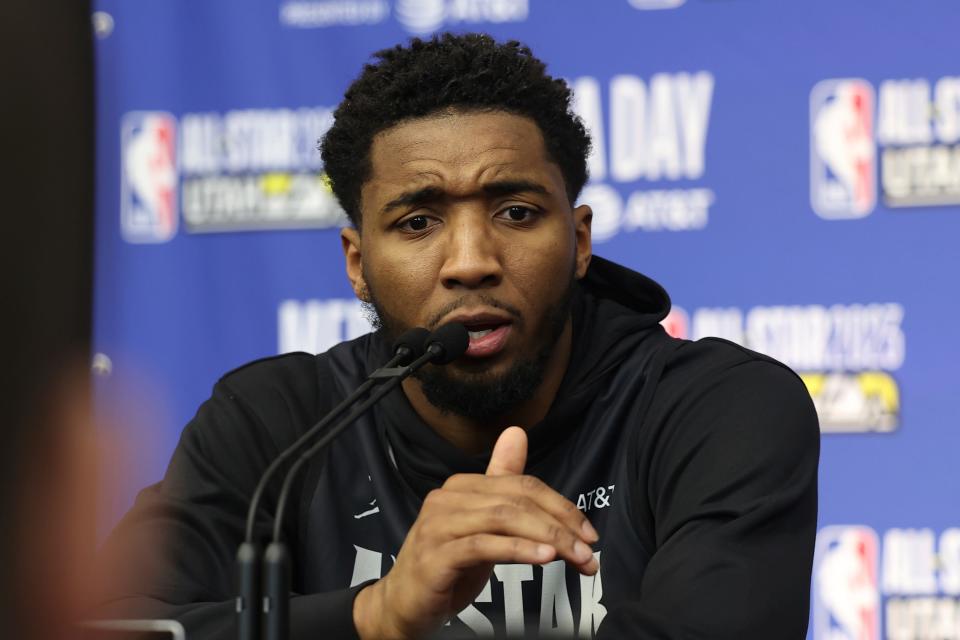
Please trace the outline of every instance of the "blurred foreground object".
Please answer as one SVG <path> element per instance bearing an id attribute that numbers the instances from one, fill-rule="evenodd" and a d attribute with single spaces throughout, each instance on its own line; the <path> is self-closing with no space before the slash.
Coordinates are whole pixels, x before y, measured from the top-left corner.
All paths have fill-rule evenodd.
<path id="1" fill-rule="evenodd" d="M 4 225 L 0 262 L 3 302 L 2 336 L 6 345 L 3 383 L 4 441 L 0 451 L 0 560 L 4 569 L 0 584 L 0 627 L 3 637 L 23 639 L 71 637 L 66 627 L 91 579 L 85 561 L 93 552 L 96 447 L 90 418 L 88 380 L 91 292 L 93 181 L 93 97 L 92 44 L 89 3 L 72 0 L 15 1 L 3 3 L 0 14 L 4 96 L 0 104 Z"/>

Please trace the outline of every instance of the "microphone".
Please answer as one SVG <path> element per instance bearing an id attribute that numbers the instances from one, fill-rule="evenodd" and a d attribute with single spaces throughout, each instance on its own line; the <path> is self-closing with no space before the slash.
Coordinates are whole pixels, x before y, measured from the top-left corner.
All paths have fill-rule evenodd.
<path id="1" fill-rule="evenodd" d="M 398 359 L 397 364 L 404 366 L 409 364 L 415 359 L 419 357 L 425 352 L 428 339 L 431 334 L 427 329 L 420 327 L 416 327 L 407 331 L 395 340 L 393 344 L 393 350 Z"/>
<path id="2" fill-rule="evenodd" d="M 287 472 L 280 491 L 274 522 L 273 539 L 266 551 L 267 592 L 264 600 L 267 640 L 287 640 L 289 627 L 289 603 L 290 557 L 282 541 L 282 528 L 286 505 L 291 488 L 298 473 L 309 460 L 332 442 L 338 435 L 384 396 L 395 388 L 407 377 L 429 363 L 440 365 L 449 364 L 464 354 L 469 344 L 469 336 L 465 327 L 458 323 L 451 323 L 441 327 L 426 339 L 424 353 L 405 366 L 392 368 L 382 367 L 380 377 L 389 377 L 387 381 L 371 393 L 369 397 L 305 451 L 300 456 Z"/>
<path id="3" fill-rule="evenodd" d="M 405 332 L 393 344 L 394 356 L 382 367 L 371 374 L 366 381 L 321 420 L 307 431 L 289 447 L 279 454 L 263 473 L 253 493 L 247 515 L 244 541 L 238 549 L 237 560 L 239 583 L 239 594 L 236 605 L 238 616 L 238 640 L 258 640 L 260 636 L 261 553 L 254 539 L 255 518 L 262 495 L 271 478 L 281 466 L 315 437 L 319 431 L 349 408 L 382 377 L 379 372 L 408 364 L 425 353 L 430 332 L 426 329 L 418 327 Z"/>
<path id="4" fill-rule="evenodd" d="M 426 351 L 435 355 L 431 362 L 438 365 L 445 365 L 457 359 L 465 353 L 469 345 L 469 335 L 464 325 L 457 323 L 452 323 L 441 326 L 426 340 Z"/>

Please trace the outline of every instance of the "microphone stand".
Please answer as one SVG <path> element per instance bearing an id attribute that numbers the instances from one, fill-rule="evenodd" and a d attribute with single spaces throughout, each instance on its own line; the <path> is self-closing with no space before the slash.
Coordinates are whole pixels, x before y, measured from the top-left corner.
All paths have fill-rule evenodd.
<path id="1" fill-rule="evenodd" d="M 267 467 L 253 493 L 247 516 L 244 541 L 237 550 L 237 561 L 239 594 L 236 601 L 236 611 L 238 615 L 238 640 L 261 640 L 261 609 L 266 603 L 261 604 L 261 550 L 254 538 L 255 520 L 260 500 L 271 478 L 285 462 L 312 440 L 320 430 L 343 413 L 374 385 L 384 378 L 383 371 L 394 371 L 399 364 L 422 352 L 424 344 L 429 333 L 426 329 L 416 328 L 405 333 L 396 343 L 395 355 L 381 368 L 373 372 L 369 378 L 322 419 L 286 449 Z"/>
<path id="2" fill-rule="evenodd" d="M 347 427 L 368 410 L 385 395 L 393 390 L 406 378 L 421 367 L 443 355 L 444 349 L 440 343 L 434 341 L 427 349 L 426 353 L 407 366 L 390 368 L 385 367 L 373 373 L 371 378 L 386 378 L 386 382 L 372 392 L 370 396 L 308 449 L 302 453 L 286 474 L 279 496 L 274 523 L 273 538 L 265 552 L 266 590 L 264 601 L 266 640 L 288 640 L 289 634 L 290 555 L 282 539 L 282 526 L 288 498 L 294 481 L 298 473 L 309 460 L 327 446 Z"/>
<path id="3" fill-rule="evenodd" d="M 280 492 L 274 521 L 273 540 L 267 548 L 265 556 L 267 592 L 264 599 L 266 640 L 289 640 L 290 557 L 282 538 L 283 521 L 288 498 L 296 476 L 308 461 L 332 442 L 341 432 L 415 371 L 432 362 L 439 365 L 450 363 L 464 353 L 469 345 L 468 332 L 462 324 L 452 323 L 440 328 L 428 338 L 425 353 L 407 366 L 382 368 L 370 375 L 373 379 L 388 379 L 345 418 L 326 433 L 313 445 L 303 452 L 287 472 Z"/>

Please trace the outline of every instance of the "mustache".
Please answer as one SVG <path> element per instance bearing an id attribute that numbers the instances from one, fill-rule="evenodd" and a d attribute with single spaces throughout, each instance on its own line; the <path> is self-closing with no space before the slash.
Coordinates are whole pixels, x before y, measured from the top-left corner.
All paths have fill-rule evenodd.
<path id="1" fill-rule="evenodd" d="M 445 305 L 430 318 L 427 324 L 427 328 L 434 330 L 445 317 L 457 309 L 463 307 L 481 304 L 504 311 L 511 315 L 518 323 L 522 323 L 522 314 L 517 308 L 488 295 L 480 294 L 479 295 L 463 296 Z"/>

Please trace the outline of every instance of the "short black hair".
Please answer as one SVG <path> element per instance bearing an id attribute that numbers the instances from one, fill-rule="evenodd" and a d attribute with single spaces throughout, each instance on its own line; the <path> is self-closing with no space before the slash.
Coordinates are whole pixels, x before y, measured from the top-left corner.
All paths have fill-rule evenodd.
<path id="1" fill-rule="evenodd" d="M 443 33 L 426 40 L 414 38 L 406 46 L 400 45 L 379 51 L 347 90 L 343 100 L 334 113 L 334 123 L 321 141 L 320 148 L 325 170 L 335 195 L 355 226 L 360 227 L 360 190 L 370 176 L 370 149 L 375 135 L 404 121 L 454 109 L 473 111 L 502 111 L 528 117 L 537 124 L 543 136 L 548 157 L 561 168 L 569 201 L 575 201 L 587 180 L 587 158 L 590 148 L 590 138 L 580 118 L 572 112 L 570 90 L 565 81 L 547 75 L 545 64 L 534 56 L 528 47 L 517 41 L 498 43 L 488 35 Z"/>

